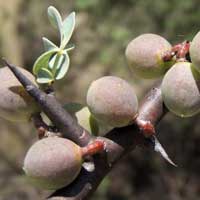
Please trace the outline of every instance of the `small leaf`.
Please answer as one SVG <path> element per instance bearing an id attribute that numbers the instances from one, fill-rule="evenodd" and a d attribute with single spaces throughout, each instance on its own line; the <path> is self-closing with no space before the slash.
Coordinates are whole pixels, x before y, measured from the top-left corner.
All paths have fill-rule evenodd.
<path id="1" fill-rule="evenodd" d="M 71 37 L 74 30 L 75 24 L 75 12 L 73 12 L 68 16 L 67 16 L 63 22 L 62 31 L 61 47 L 62 48 L 64 49 L 67 44 L 69 41 Z"/>
<path id="2" fill-rule="evenodd" d="M 63 53 L 61 59 L 59 61 L 58 67 L 59 66 L 56 71 L 55 75 L 55 79 L 58 80 L 63 78 L 67 72 L 68 70 L 70 61 L 67 51 L 65 51 L 64 55 Z"/>
<path id="3" fill-rule="evenodd" d="M 50 59 L 53 55 L 54 54 L 59 51 L 56 49 L 49 51 L 42 54 L 35 62 L 33 68 L 33 72 L 36 76 L 38 72 L 41 68 L 48 68 L 49 64 L 49 61 Z"/>
<path id="4" fill-rule="evenodd" d="M 53 27 L 57 28 L 59 31 L 61 36 L 62 34 L 62 19 L 60 14 L 56 8 L 52 6 L 48 7 L 48 14 L 49 20 Z"/>
<path id="5" fill-rule="evenodd" d="M 45 37 L 42 38 L 45 51 L 50 51 L 51 50 L 58 49 L 58 48 L 55 44 Z"/>
<path id="6" fill-rule="evenodd" d="M 53 55 L 49 62 L 49 69 L 53 70 L 54 66 L 57 70 L 57 67 L 58 69 L 61 64 L 62 60 L 64 56 L 59 52 L 60 53 L 55 53 L 57 54 Z"/>
<path id="7" fill-rule="evenodd" d="M 38 71 L 37 76 L 37 77 L 36 81 L 41 84 L 48 83 L 52 82 L 54 79 L 52 73 L 46 68 L 42 68 Z"/>
<path id="8" fill-rule="evenodd" d="M 74 115 L 75 113 L 81 110 L 81 109 L 85 106 L 79 103 L 69 102 L 71 103 L 67 103 L 63 105 L 63 108 L 67 110 L 69 113 Z"/>
<path id="9" fill-rule="evenodd" d="M 67 71 L 69 66 L 69 57 L 67 53 L 67 49 L 66 51 L 65 49 L 61 55 L 61 52 L 58 53 L 54 55 L 51 59 L 49 63 L 49 68 L 51 71 L 55 79 L 58 80 L 62 78 L 63 78 Z"/>
<path id="10" fill-rule="evenodd" d="M 98 122 L 90 112 L 89 123 L 91 131 L 91 132 L 93 135 L 98 136 L 99 132 L 99 126 Z"/>

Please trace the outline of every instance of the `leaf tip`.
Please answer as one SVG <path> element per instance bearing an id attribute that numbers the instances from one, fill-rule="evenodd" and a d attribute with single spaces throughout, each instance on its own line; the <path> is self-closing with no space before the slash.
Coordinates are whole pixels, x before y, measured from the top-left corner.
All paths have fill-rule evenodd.
<path id="1" fill-rule="evenodd" d="M 75 11 L 74 10 L 72 13 L 71 11 L 71 14 L 74 18 L 76 15 Z"/>
<path id="2" fill-rule="evenodd" d="M 48 7 L 47 10 L 48 12 L 54 10 L 58 10 L 53 6 L 52 5 Z"/>

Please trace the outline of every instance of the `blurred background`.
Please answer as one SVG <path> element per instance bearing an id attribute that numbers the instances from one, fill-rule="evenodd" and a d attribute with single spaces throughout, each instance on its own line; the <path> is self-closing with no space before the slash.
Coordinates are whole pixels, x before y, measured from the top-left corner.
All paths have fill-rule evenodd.
<path id="1" fill-rule="evenodd" d="M 43 51 L 41 36 L 45 36 L 56 43 L 59 43 L 57 33 L 49 24 L 46 12 L 49 5 L 54 5 L 64 16 L 76 10 L 76 28 L 71 40 L 76 46 L 75 50 L 70 52 L 71 63 L 69 72 L 64 80 L 60 81 L 56 84 L 57 95 L 62 103 L 74 101 L 75 102 L 85 103 L 85 97 L 87 89 L 91 81 L 105 75 L 116 75 L 129 81 L 137 91 L 137 96 L 141 99 L 148 89 L 153 85 L 154 81 L 141 80 L 131 74 L 127 66 L 124 54 L 126 46 L 130 40 L 142 33 L 150 32 L 159 34 L 165 37 L 173 44 L 187 39 L 191 40 L 200 28 L 200 4 L 198 0 L 183 1 L 179 0 L 137 0 L 57 0 L 0 0 L 0 57 L 5 57 L 13 63 L 26 68 L 31 71 L 34 61 Z M 200 199 L 200 115 L 187 119 L 181 119 L 170 113 L 166 115 L 158 127 L 159 139 L 179 168 L 175 168 L 167 163 L 156 153 L 141 149 L 137 149 L 121 161 L 103 182 L 94 196 L 94 200 L 172 200 L 195 200 Z M 30 200 L 43 199 L 47 193 L 34 188 L 25 181 L 22 169 L 24 155 L 32 143 L 37 140 L 36 132 L 32 124 L 22 123 L 13 123 L 0 119 L 0 200 Z"/>

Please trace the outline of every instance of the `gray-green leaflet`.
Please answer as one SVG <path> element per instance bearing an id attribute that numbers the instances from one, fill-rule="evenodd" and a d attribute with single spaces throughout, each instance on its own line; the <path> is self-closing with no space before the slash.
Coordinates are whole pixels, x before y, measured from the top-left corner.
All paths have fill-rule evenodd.
<path id="1" fill-rule="evenodd" d="M 38 83 L 43 84 L 50 83 L 56 80 L 62 79 L 66 74 L 68 70 L 70 61 L 68 54 L 68 51 L 72 50 L 74 47 L 74 45 L 68 45 L 68 43 L 71 37 L 74 30 L 75 24 L 75 12 L 73 12 L 69 15 L 62 21 L 62 18 L 60 14 L 56 8 L 52 6 L 51 5 L 48 9 L 48 17 L 52 26 L 56 28 L 59 32 L 60 38 L 60 45 L 58 46 L 48 39 L 49 38 L 44 37 L 42 38 L 45 51 L 35 62 L 33 68 L 33 72 L 36 76 L 36 79 Z"/>

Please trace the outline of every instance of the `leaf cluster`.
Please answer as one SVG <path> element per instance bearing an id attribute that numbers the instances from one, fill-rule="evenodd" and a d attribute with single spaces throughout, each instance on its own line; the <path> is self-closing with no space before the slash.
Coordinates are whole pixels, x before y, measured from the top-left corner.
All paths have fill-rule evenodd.
<path id="1" fill-rule="evenodd" d="M 60 45 L 58 46 L 51 41 L 45 37 L 42 38 L 43 40 L 44 47 L 45 51 L 35 62 L 33 68 L 33 72 L 35 76 L 36 74 L 36 81 L 41 84 L 50 84 L 56 80 L 62 79 L 64 77 L 68 70 L 70 62 L 68 52 L 74 48 L 73 44 L 72 46 L 68 45 L 68 43 L 71 37 L 74 30 L 75 24 L 75 12 L 73 12 L 69 15 L 63 20 L 60 14 L 57 9 L 52 6 L 51 5 L 48 9 L 48 17 L 50 22 L 52 26 L 58 30 L 60 37 Z"/>

